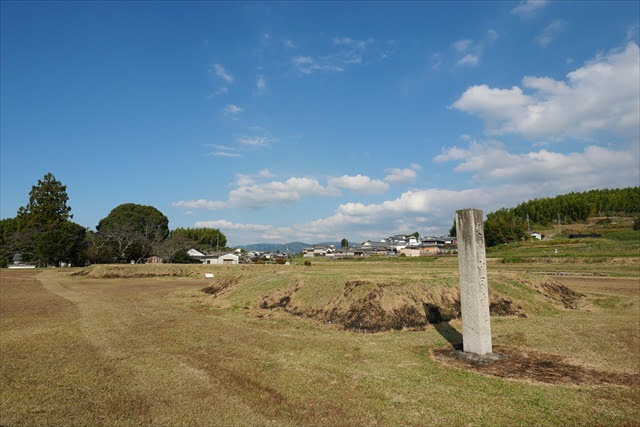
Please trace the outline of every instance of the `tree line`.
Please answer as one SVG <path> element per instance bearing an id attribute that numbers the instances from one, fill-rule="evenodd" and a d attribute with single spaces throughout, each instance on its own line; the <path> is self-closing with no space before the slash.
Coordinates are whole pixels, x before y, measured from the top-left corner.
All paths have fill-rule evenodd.
<path id="1" fill-rule="evenodd" d="M 192 262 L 186 251 L 192 247 L 204 252 L 216 249 L 226 249 L 226 236 L 219 229 L 199 228 L 178 228 L 170 231 L 168 218 L 155 207 L 129 203 L 117 206 L 97 224 L 95 232 L 73 222 L 65 186 L 49 172 L 33 186 L 29 194 L 29 202 L 18 210 L 16 217 L 0 220 L 0 262 L 3 267 L 12 261 L 15 254 L 20 254 L 23 262 L 33 262 L 40 266 L 56 266 L 62 262 L 77 265 L 88 263 L 102 263 L 141 262 L 151 255 L 157 255 L 169 262 Z"/>
<path id="2" fill-rule="evenodd" d="M 627 187 L 629 188 L 592 190 L 580 193 L 571 193 L 554 197 L 534 199 L 520 204 L 513 208 L 503 208 L 488 214 L 484 223 L 486 246 L 492 246 L 503 243 L 518 241 L 527 237 L 527 217 L 530 224 L 546 226 L 560 219 L 561 223 L 584 222 L 590 217 L 595 216 L 626 215 L 640 215 L 640 187 Z"/>

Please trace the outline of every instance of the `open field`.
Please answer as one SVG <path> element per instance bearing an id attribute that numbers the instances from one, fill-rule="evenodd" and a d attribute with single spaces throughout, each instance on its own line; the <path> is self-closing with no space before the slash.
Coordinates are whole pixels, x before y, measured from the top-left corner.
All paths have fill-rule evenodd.
<path id="1" fill-rule="evenodd" d="M 329 424 L 635 424 L 640 417 L 640 287 L 637 258 L 625 257 L 626 262 L 540 264 L 536 262 L 504 265 L 497 259 L 489 263 L 491 294 L 513 301 L 527 316 L 492 316 L 493 345 L 529 358 L 526 365 L 513 365 L 499 373 L 479 372 L 434 358 L 434 352 L 460 342 L 461 320 L 374 333 L 356 332 L 338 317 L 335 323 L 322 307 L 332 305 L 335 315 L 374 294 L 372 309 L 387 309 L 416 295 L 438 298 L 441 305 L 455 300 L 457 259 L 453 258 L 314 262 L 311 267 L 269 265 L 241 266 L 99 266 L 72 276 L 69 270 L 1 271 L 1 425 L 66 424 L 248 425 Z M 578 309 L 568 308 L 551 294 L 544 295 L 544 284 L 565 285 L 582 295 Z M 544 373 L 532 365 L 537 353 L 559 362 Z M 539 373 L 530 378 L 510 379 L 509 369 Z M 575 275 L 551 276 L 530 271 L 555 269 Z M 202 279 L 204 270 L 216 273 L 215 281 Z M 124 278 L 102 278 L 115 272 Z M 602 276 L 579 276 L 584 271 Z"/>

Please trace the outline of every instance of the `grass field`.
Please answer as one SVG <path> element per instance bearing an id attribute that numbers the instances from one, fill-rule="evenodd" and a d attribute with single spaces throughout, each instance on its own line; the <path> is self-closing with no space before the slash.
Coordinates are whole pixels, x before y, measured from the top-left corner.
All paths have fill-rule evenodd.
<path id="1" fill-rule="evenodd" d="M 512 300 L 526 312 L 526 316 L 492 316 L 493 343 L 500 348 L 533 358 L 534 353 L 556 358 L 590 375 L 572 376 L 563 371 L 551 372 L 550 380 L 525 375 L 535 369 L 520 366 L 505 378 L 434 359 L 434 351 L 448 348 L 460 338 L 461 324 L 458 318 L 446 323 L 372 333 L 355 332 L 329 319 L 321 309 L 334 303 L 335 313 L 377 291 L 381 308 L 418 295 L 437 298 L 453 297 L 457 284 L 457 258 L 344 261 L 314 261 L 312 267 L 271 265 L 237 266 L 102 266 L 70 276 L 70 270 L 1 271 L 0 298 L 1 400 L 0 425 L 64 424 L 181 425 L 280 425 L 303 424 L 341 425 L 508 424 L 637 424 L 640 417 L 640 289 L 639 258 L 623 248 L 623 257 L 596 257 L 604 262 L 593 262 L 579 251 L 550 262 L 534 258 L 514 263 L 502 263 L 502 252 L 488 262 L 491 294 Z M 540 285 L 551 281 L 583 294 L 579 309 L 571 309 L 542 294 Z M 521 257 L 529 248 L 519 247 L 505 255 Z M 214 281 L 202 279 L 205 270 L 216 273 Z M 265 309 L 267 301 L 282 303 Z M 348 289 L 344 283 L 358 281 Z"/>

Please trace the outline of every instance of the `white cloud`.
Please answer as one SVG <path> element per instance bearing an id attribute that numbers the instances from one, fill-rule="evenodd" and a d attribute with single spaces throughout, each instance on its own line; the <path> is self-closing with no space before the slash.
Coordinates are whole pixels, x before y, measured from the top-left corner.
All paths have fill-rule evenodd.
<path id="1" fill-rule="evenodd" d="M 197 221 L 194 225 L 196 227 L 215 228 L 229 230 L 243 230 L 256 231 L 261 232 L 269 230 L 274 227 L 266 225 L 250 224 L 246 224 L 234 223 L 226 220 L 220 219 L 222 220 L 202 221 Z"/>
<path id="2" fill-rule="evenodd" d="M 233 104 L 227 104 L 224 108 L 224 110 L 223 110 L 225 114 L 231 114 L 235 115 L 240 113 L 244 111 L 244 108 L 238 106 Z"/>
<path id="3" fill-rule="evenodd" d="M 566 26 L 566 22 L 560 19 L 554 21 L 546 27 L 535 37 L 535 41 L 543 48 L 548 46 L 559 34 Z"/>
<path id="4" fill-rule="evenodd" d="M 607 132 L 637 142 L 640 125 L 640 51 L 637 44 L 631 42 L 624 49 L 612 51 L 567 74 L 567 80 L 560 81 L 547 77 L 537 77 L 525 76 L 522 81 L 523 87 L 529 89 L 530 94 L 526 94 L 517 85 L 509 89 L 490 88 L 486 85 L 471 86 L 451 107 L 483 117 L 488 132 L 493 134 L 510 133 L 520 133 L 530 139 L 570 137 L 588 139 L 601 132 Z"/>
<path id="5" fill-rule="evenodd" d="M 411 163 L 410 168 L 393 168 L 385 169 L 388 175 L 383 179 L 387 182 L 392 183 L 407 183 L 414 182 L 417 176 L 417 171 L 421 169 L 420 165 L 415 163 Z"/>
<path id="6" fill-rule="evenodd" d="M 237 174 L 237 179 L 235 183 L 237 187 L 230 191 L 226 201 L 212 201 L 203 199 L 188 201 L 175 202 L 172 206 L 195 209 L 249 208 L 253 209 L 269 206 L 290 204 L 306 197 L 316 196 L 320 197 L 341 195 L 335 187 L 321 185 L 316 179 L 303 177 L 292 177 L 284 181 L 256 182 L 256 178 L 265 178 L 273 175 L 268 170 L 264 170 L 256 175 Z"/>
<path id="7" fill-rule="evenodd" d="M 236 185 L 241 186 L 247 186 L 252 185 L 256 182 L 255 181 L 254 177 L 251 175 L 242 174 L 238 173 L 237 175 L 236 173 Z"/>
<path id="8" fill-rule="evenodd" d="M 256 94 L 261 95 L 265 93 L 267 89 L 266 81 L 263 75 L 259 75 L 257 78 L 256 85 Z"/>
<path id="9" fill-rule="evenodd" d="M 297 47 L 293 41 L 289 39 L 286 39 L 282 40 L 283 47 L 287 49 L 294 49 Z"/>
<path id="10" fill-rule="evenodd" d="M 218 64 L 214 64 L 213 68 L 216 75 L 221 79 L 227 83 L 230 84 L 234 82 L 234 78 L 222 65 Z"/>
<path id="11" fill-rule="evenodd" d="M 357 194 L 380 194 L 385 192 L 389 187 L 389 185 L 383 181 L 372 179 L 370 177 L 359 174 L 355 176 L 344 175 L 340 177 L 329 178 L 329 187 L 343 188 Z"/>
<path id="12" fill-rule="evenodd" d="M 640 178 L 640 174 L 638 150 L 617 150 L 596 146 L 587 146 L 583 152 L 562 153 L 549 151 L 545 149 L 518 154 L 509 153 L 500 143 L 483 143 L 471 142 L 467 148 L 449 147 L 434 159 L 438 162 L 459 161 L 454 171 L 474 173 L 474 179 L 483 182 L 505 182 L 537 187 L 542 186 L 552 187 L 554 192 L 560 193 L 577 189 L 628 186 L 636 185 Z"/>
<path id="13" fill-rule="evenodd" d="M 513 14 L 518 15 L 522 17 L 528 18 L 533 16 L 542 9 L 548 4 L 548 0 L 523 0 L 514 8 L 510 11 L 512 15 Z"/>
<path id="14" fill-rule="evenodd" d="M 303 197 L 312 196 L 328 196 L 337 194 L 334 190 L 323 186 L 316 180 L 311 178 L 306 178 L 292 177 L 284 181 L 275 181 L 247 186 L 241 186 L 231 191 L 228 196 L 230 205 L 234 207 L 247 208 L 258 208 L 273 205 L 277 205 L 288 204 L 299 200 Z"/>
<path id="15" fill-rule="evenodd" d="M 340 204 L 330 216 L 303 223 L 281 227 L 268 225 L 223 223 L 219 220 L 212 222 L 210 226 L 222 229 L 232 240 L 250 243 L 266 239 L 281 242 L 299 240 L 311 243 L 325 240 L 336 240 L 345 236 L 361 240 L 376 239 L 400 232 L 418 231 L 422 234 L 445 234 L 449 228 L 456 210 L 471 207 L 482 209 L 486 214 L 502 207 L 510 207 L 528 199 L 596 188 L 618 187 L 636 185 L 640 178 L 638 147 L 629 151 L 592 146 L 586 147 L 583 152 L 560 153 L 543 150 L 519 154 L 509 152 L 499 143 L 472 143 L 466 148 L 451 147 L 446 149 L 435 160 L 439 162 L 454 161 L 458 163 L 455 171 L 473 173 L 479 185 L 467 189 L 455 190 L 430 188 L 407 191 L 396 198 L 380 203 L 366 204 L 354 202 Z M 199 222 L 196 226 L 204 226 L 205 222 Z"/>
<path id="16" fill-rule="evenodd" d="M 258 175 L 263 178 L 271 178 L 275 176 L 272 172 L 267 169 L 262 169 L 264 170 L 259 171 Z"/>

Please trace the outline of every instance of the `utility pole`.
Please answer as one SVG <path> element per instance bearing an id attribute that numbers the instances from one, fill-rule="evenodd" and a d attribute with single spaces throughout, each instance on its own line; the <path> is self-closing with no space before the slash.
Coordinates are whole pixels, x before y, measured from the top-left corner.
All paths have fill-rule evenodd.
<path id="1" fill-rule="evenodd" d="M 557 217 L 558 219 L 559 231 L 560 236 L 562 233 L 561 224 L 560 215 L 559 212 Z"/>
<path id="2" fill-rule="evenodd" d="M 526 217 L 527 219 L 527 224 L 529 236 L 531 233 L 529 218 L 529 215 L 528 212 Z"/>

